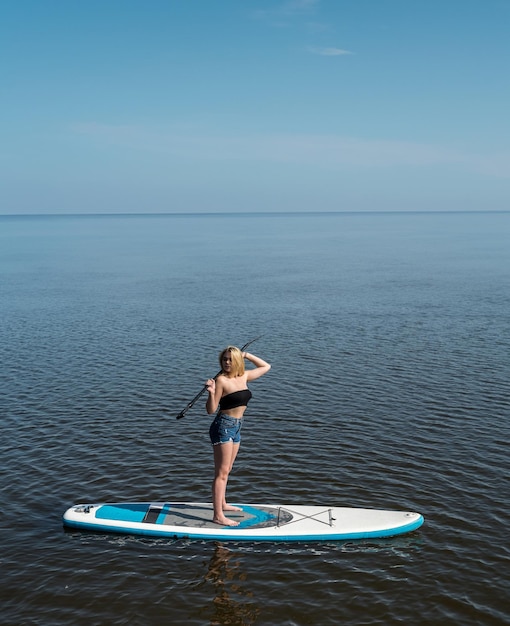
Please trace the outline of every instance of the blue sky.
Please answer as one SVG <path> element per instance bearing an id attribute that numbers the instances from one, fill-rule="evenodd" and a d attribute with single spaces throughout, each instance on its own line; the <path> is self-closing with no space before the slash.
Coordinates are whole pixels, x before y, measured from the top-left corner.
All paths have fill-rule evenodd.
<path id="1" fill-rule="evenodd" d="M 510 0 L 86 0 L 12 0 L 3 4 L 0 26 L 0 214 L 10 213 L 451 210 L 510 210 Z"/>

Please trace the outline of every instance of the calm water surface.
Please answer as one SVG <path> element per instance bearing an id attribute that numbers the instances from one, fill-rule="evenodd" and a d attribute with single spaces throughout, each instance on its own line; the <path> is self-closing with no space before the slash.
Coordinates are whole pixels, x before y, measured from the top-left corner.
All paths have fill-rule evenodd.
<path id="1" fill-rule="evenodd" d="M 464 214 L 377 214 L 0 217 L 0 309 L 1 529 L 1 625 L 204 624 L 312 625 L 425 624 L 497 625 L 509 623 L 508 454 L 510 403 L 510 213 Z M 408 536 L 375 541 L 298 544 L 219 543 L 153 539 L 63 531 L 60 515 L 73 503 L 115 500 L 208 500 L 212 470 L 207 417 L 201 401 L 180 422 L 174 418 L 218 368 L 217 353 L 228 343 L 240 344 L 263 334 L 251 348 L 273 364 L 270 374 L 252 384 L 254 398 L 247 413 L 240 455 L 229 485 L 232 501 L 331 505 L 416 510 L 425 516 L 425 526 Z"/>

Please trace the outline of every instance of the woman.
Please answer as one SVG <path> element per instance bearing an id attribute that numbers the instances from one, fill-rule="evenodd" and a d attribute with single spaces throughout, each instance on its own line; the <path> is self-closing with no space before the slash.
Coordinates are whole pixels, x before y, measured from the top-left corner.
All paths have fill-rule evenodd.
<path id="1" fill-rule="evenodd" d="M 214 455 L 215 473 L 212 487 L 213 505 L 214 509 L 213 522 L 228 526 L 235 526 L 240 523 L 226 517 L 224 512 L 233 511 L 240 511 L 238 507 L 227 504 L 226 499 L 226 490 L 228 478 L 240 446 L 242 419 L 248 403 L 252 395 L 247 387 L 247 383 L 260 377 L 269 371 L 271 365 L 260 358 L 246 352 L 241 352 L 238 347 L 228 346 L 219 355 L 221 373 L 217 378 L 207 380 L 206 386 L 209 393 L 206 405 L 207 414 L 212 414 L 219 410 L 210 428 L 210 434 Z M 245 370 L 244 359 L 250 361 L 256 368 Z"/>

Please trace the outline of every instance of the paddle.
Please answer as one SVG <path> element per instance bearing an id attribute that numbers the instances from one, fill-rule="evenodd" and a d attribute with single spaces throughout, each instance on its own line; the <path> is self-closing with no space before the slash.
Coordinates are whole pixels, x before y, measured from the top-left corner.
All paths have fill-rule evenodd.
<path id="1" fill-rule="evenodd" d="M 188 410 L 191 409 L 198 400 L 205 392 L 207 390 L 207 386 L 205 385 L 201 390 L 188 404 L 177 416 L 176 419 L 182 419 L 185 415 Z M 247 347 L 259 339 L 262 335 L 248 342 L 241 348 L 241 352 L 245 351 Z M 220 370 L 214 377 L 214 381 L 221 374 L 223 370 Z"/>

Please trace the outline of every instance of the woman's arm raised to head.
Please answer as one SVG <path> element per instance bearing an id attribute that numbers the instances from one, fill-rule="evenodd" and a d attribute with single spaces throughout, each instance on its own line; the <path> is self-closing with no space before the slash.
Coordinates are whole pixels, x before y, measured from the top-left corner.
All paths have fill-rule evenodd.
<path id="1" fill-rule="evenodd" d="M 259 357 L 246 352 L 244 352 L 243 357 L 255 365 L 255 368 L 246 370 L 247 376 L 247 381 L 255 380 L 260 377 L 266 373 L 271 369 L 271 365 Z"/>

